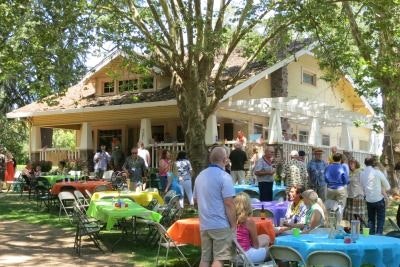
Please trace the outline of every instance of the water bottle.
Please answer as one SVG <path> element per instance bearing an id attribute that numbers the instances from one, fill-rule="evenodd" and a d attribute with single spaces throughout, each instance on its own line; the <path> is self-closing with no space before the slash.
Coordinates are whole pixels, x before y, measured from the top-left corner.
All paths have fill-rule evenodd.
<path id="1" fill-rule="evenodd" d="M 264 205 L 262 205 L 262 208 L 260 212 L 260 217 L 263 221 L 266 217 L 266 213 L 264 207 Z"/>
<path id="2" fill-rule="evenodd" d="M 358 220 L 351 220 L 351 238 L 353 243 L 355 243 L 358 238 L 359 238 L 360 230 L 360 221 Z"/>

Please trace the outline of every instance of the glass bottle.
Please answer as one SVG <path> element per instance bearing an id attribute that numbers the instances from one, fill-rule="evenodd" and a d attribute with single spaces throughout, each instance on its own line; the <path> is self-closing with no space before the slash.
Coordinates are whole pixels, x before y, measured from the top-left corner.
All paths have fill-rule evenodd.
<path id="1" fill-rule="evenodd" d="M 264 205 L 262 205 L 262 208 L 260 212 L 260 217 L 263 221 L 266 217 L 266 213 L 264 207 Z"/>

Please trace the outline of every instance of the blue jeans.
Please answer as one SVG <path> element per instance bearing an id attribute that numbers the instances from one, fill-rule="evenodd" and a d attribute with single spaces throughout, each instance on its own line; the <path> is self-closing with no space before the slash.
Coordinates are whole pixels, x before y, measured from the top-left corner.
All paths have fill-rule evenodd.
<path id="1" fill-rule="evenodd" d="M 385 203 L 384 199 L 380 200 L 381 201 L 370 203 L 372 202 L 367 202 L 368 222 L 368 226 L 370 229 L 370 233 L 371 235 L 378 234 L 382 235 L 383 233 L 383 229 L 385 218 Z M 375 227 L 376 224 L 376 229 Z"/>

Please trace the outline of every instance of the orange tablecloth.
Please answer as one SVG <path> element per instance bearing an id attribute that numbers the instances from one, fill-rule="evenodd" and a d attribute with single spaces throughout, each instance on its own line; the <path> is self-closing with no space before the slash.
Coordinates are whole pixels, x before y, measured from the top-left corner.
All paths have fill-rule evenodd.
<path id="1" fill-rule="evenodd" d="M 101 180 L 99 181 L 89 181 L 85 182 L 81 181 L 75 182 L 61 182 L 54 184 L 51 190 L 52 195 L 58 195 L 58 194 L 64 186 L 71 186 L 85 194 L 85 189 L 86 189 L 92 193 L 93 193 L 96 187 L 100 185 L 108 185 L 110 190 L 111 190 L 111 186 L 110 182 Z"/>
<path id="2" fill-rule="evenodd" d="M 197 246 L 201 245 L 200 233 L 199 218 L 189 218 L 185 219 L 177 220 L 167 231 L 168 233 L 175 242 L 185 244 L 191 244 Z M 270 219 L 266 219 L 262 220 L 258 217 L 251 217 L 256 222 L 257 230 L 257 234 L 267 234 L 270 238 L 272 244 L 275 239 L 275 233 L 273 223 Z"/>

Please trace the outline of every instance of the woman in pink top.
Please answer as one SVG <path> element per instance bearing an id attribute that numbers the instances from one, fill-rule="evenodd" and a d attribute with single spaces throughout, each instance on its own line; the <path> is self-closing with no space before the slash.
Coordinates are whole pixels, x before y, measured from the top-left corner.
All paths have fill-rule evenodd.
<path id="1" fill-rule="evenodd" d="M 270 240 L 268 236 L 264 234 L 258 236 L 255 222 L 248 216 L 252 216 L 252 211 L 250 199 L 249 195 L 243 192 L 237 194 L 234 200 L 236 210 L 237 226 L 237 240 L 238 242 L 245 252 L 248 258 L 254 263 L 260 263 L 265 261 L 267 256 L 268 246 Z"/>
<path id="2" fill-rule="evenodd" d="M 171 167 L 170 154 L 168 150 L 163 150 L 160 157 L 158 169 L 159 169 L 159 174 L 161 185 L 161 191 L 164 192 L 166 188 L 168 181 L 168 172 L 171 171 Z"/>

